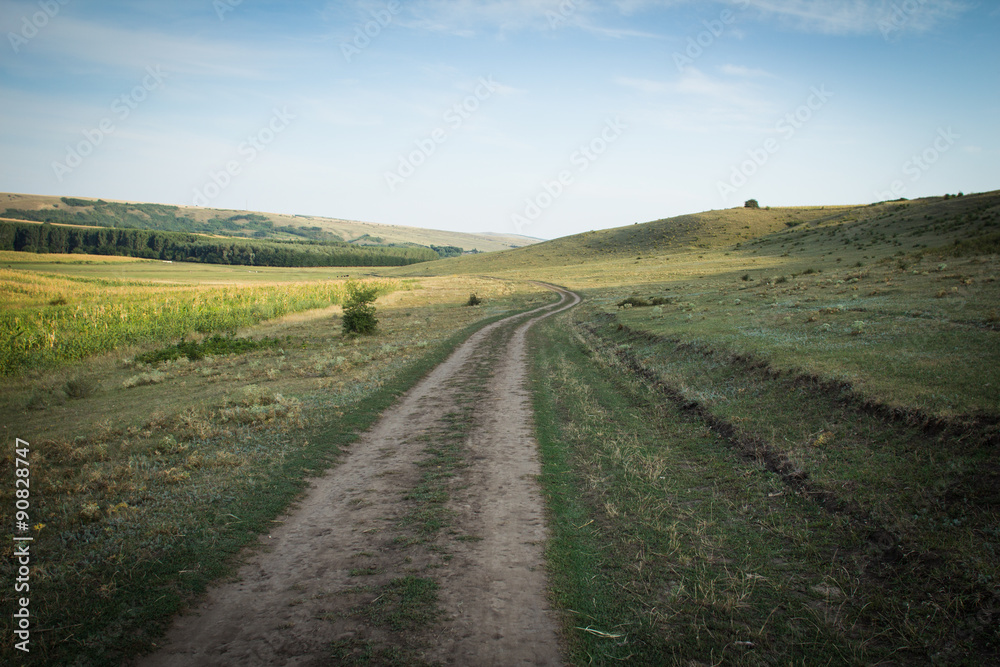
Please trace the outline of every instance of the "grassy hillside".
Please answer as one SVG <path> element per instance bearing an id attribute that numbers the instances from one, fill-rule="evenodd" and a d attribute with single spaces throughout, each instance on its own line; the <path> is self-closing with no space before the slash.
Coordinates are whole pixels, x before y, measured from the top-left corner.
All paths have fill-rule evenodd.
<path id="1" fill-rule="evenodd" d="M 760 354 L 782 367 L 844 381 L 884 402 L 936 413 L 996 412 L 1000 402 L 1000 350 L 995 334 L 1000 323 L 1000 285 L 997 281 L 1000 228 L 1000 191 L 851 207 L 736 209 L 709 212 L 571 236 L 504 253 L 456 258 L 398 269 L 393 275 L 457 273 L 547 280 L 587 292 L 592 312 L 613 313 L 629 326 L 742 354 Z M 663 302 L 650 308 L 618 309 L 620 303 L 631 296 L 648 305 L 655 297 Z"/>
<path id="2" fill-rule="evenodd" d="M 793 271 L 801 264 L 801 270 L 881 259 L 902 253 L 927 253 L 968 239 L 989 243 L 990 234 L 1000 233 L 1000 191 L 959 197 L 942 197 L 859 206 L 793 207 L 762 209 L 738 208 L 706 212 L 570 236 L 503 253 L 481 257 L 470 256 L 428 263 L 402 270 L 404 275 L 466 274 L 473 273 L 558 280 L 577 288 L 617 285 L 626 286 L 697 274 L 706 275 L 744 269 Z"/>
<path id="3" fill-rule="evenodd" d="M 564 237 L 490 257 L 465 257 L 420 267 L 416 272 L 493 273 L 532 275 L 539 271 L 546 275 L 577 275 L 574 266 L 585 270 L 601 266 L 614 265 L 625 269 L 634 258 L 682 254 L 725 246 L 758 238 L 785 228 L 790 224 L 840 218 L 855 207 L 802 207 L 774 209 L 731 209 L 701 213 Z M 582 275 L 577 278 L 586 281 L 586 277 Z"/>
<path id="4" fill-rule="evenodd" d="M 182 206 L 172 206 L 49 196 L 2 193 L 0 197 L 0 217 L 70 223 L 81 217 L 90 224 L 201 233 L 229 236 L 244 236 L 282 240 L 308 239 L 326 241 L 341 241 L 383 245 L 406 244 L 447 247 L 454 246 L 470 251 L 490 252 L 535 244 L 537 239 L 510 234 L 473 234 L 310 216 L 266 213 Z"/>
<path id="5" fill-rule="evenodd" d="M 1000 465 L 1000 192 L 850 207 L 715 211 L 569 237 L 510 252 L 434 262 L 399 270 L 403 273 L 464 273 L 547 280 L 577 289 L 586 296 L 583 305 L 545 324 L 535 339 L 535 401 L 552 529 L 549 566 L 572 664 L 826 664 L 995 664 L 1000 653 Z"/>

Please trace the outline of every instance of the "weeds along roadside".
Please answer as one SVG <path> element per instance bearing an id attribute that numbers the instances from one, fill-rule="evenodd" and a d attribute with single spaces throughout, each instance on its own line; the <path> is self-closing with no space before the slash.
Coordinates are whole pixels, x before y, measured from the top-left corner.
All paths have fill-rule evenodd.
<path id="1" fill-rule="evenodd" d="M 936 659 L 955 664 L 976 664 L 1000 648 L 995 621 L 1000 615 L 997 548 L 1000 534 L 989 446 L 932 434 L 856 410 L 819 391 L 685 347 L 665 343 L 593 317 L 575 325 L 572 343 L 564 341 L 546 323 L 537 337 L 536 406 L 555 536 L 549 557 L 561 606 L 575 610 L 566 627 L 581 662 L 602 654 L 607 665 L 627 657 L 637 664 L 711 657 L 733 664 L 769 664 L 798 654 L 835 656 L 842 662 Z M 756 582 L 752 594 L 733 605 L 718 606 L 717 583 L 742 578 Z M 628 601 L 607 613 L 623 590 Z M 614 414 L 621 426 L 612 426 L 606 415 Z"/>
<path id="2" fill-rule="evenodd" d="M 35 530 L 38 570 L 32 574 L 39 590 L 32 603 L 40 625 L 30 658 L 37 664 L 106 664 L 146 650 L 173 614 L 212 581 L 233 571 L 238 551 L 255 540 L 302 490 L 305 477 L 318 474 L 335 461 L 337 453 L 371 425 L 381 412 L 475 330 L 515 310 L 531 309 L 534 294 L 499 296 L 483 309 L 429 305 L 384 310 L 384 335 L 362 338 L 341 348 L 296 334 L 294 347 L 281 351 L 268 350 L 234 358 L 218 357 L 191 364 L 185 359 L 165 364 L 164 383 L 126 389 L 113 385 L 131 371 L 114 367 L 107 371 L 119 380 L 99 382 L 95 394 L 29 414 L 36 421 L 50 412 L 82 418 L 88 404 L 146 400 L 145 420 L 119 428 L 109 419 L 75 437 L 70 433 L 33 443 L 33 482 L 39 501 Z M 417 334 L 424 341 L 397 350 L 399 336 L 407 340 Z M 443 318 L 430 335 L 426 318 Z M 13 649 L 7 637 L 1 651 L 8 656 Z M 148 405 L 159 411 L 150 417 Z"/>

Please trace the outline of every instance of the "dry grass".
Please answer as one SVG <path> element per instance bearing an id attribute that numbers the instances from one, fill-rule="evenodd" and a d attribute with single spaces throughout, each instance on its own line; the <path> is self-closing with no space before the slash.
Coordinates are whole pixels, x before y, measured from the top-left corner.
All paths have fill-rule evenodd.
<path id="1" fill-rule="evenodd" d="M 288 501 L 305 472 L 289 477 L 284 468 L 308 451 L 314 466 L 328 465 L 335 448 L 316 448 L 315 430 L 339 419 L 351 424 L 352 415 L 410 365 L 471 324 L 506 311 L 552 300 L 541 288 L 473 278 L 430 279 L 378 300 L 380 327 L 378 335 L 344 338 L 336 310 L 327 308 L 283 317 L 241 331 L 244 335 L 281 337 L 283 347 L 189 361 L 187 357 L 151 366 L 135 362 L 136 347 L 91 357 L 85 363 L 23 374 L 0 387 L 0 414 L 7 433 L 31 442 L 32 520 L 37 549 L 46 554 L 44 565 L 33 576 L 48 593 L 39 597 L 39 617 L 59 619 L 58 600 L 73 595 L 72 613 L 87 618 L 91 657 L 122 640 L 104 632 L 106 624 L 129 623 L 114 612 L 134 604 L 158 606 L 154 600 L 124 603 L 143 598 L 130 572 L 146 571 L 169 553 L 182 553 L 195 533 L 219 540 L 211 571 L 185 577 L 217 577 L 229 543 L 245 541 L 252 530 L 262 530 L 281 506 L 266 508 L 253 525 L 239 508 L 262 495 L 261 485 L 286 488 L 279 496 Z M 65 390 L 71 379 L 92 378 L 93 391 L 71 400 Z M 54 632 L 52 645 L 41 641 L 36 658 L 41 661 L 68 648 Z M 464 305 L 471 290 L 487 296 L 483 308 L 470 309 Z M 13 502 L 5 491 L 3 518 L 8 521 Z M 12 466 L 4 466 L 4 488 L 11 489 Z M 160 613 L 171 613 L 176 599 Z"/>

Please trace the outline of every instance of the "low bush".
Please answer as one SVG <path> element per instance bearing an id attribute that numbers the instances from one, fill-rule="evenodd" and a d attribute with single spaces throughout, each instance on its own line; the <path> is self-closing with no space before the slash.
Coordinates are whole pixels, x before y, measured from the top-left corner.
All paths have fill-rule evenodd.
<path id="1" fill-rule="evenodd" d="M 65 383 L 63 390 L 68 398 L 75 399 L 83 399 L 93 394 L 97 387 L 97 383 L 93 380 L 89 378 L 74 378 Z"/>
<path id="2" fill-rule="evenodd" d="M 374 333 L 377 327 L 378 321 L 373 303 L 378 295 L 378 287 L 374 285 L 349 282 L 346 287 L 348 293 L 343 307 L 344 311 L 342 325 L 345 334 L 367 334 Z"/>
<path id="3" fill-rule="evenodd" d="M 258 340 L 215 335 L 200 342 L 183 340 L 172 346 L 136 356 L 136 361 L 149 364 L 153 364 L 177 359 L 185 357 L 193 362 L 207 356 L 216 356 L 245 353 L 259 349 L 280 347 L 280 339 L 267 337 Z"/>
<path id="4" fill-rule="evenodd" d="M 638 297 L 629 297 L 617 303 L 618 308 L 629 307 L 635 307 L 639 308 L 644 307 L 649 307 L 653 304 L 646 300 Z"/>

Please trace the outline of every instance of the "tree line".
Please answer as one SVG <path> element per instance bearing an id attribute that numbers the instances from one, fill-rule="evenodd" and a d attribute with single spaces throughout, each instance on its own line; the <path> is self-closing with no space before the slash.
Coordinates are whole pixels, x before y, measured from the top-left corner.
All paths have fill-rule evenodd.
<path id="1" fill-rule="evenodd" d="M 232 238 L 215 238 L 183 233 L 152 230 L 98 227 L 91 229 L 67 227 L 47 223 L 41 224 L 0 221 L 0 249 L 41 253 L 77 253 L 124 256 L 165 260 L 255 266 L 301 267 L 318 266 L 399 266 L 438 259 L 439 254 L 430 248 L 419 246 L 355 246 L 344 243 L 309 241 L 252 240 Z"/>
<path id="2" fill-rule="evenodd" d="M 316 226 L 309 227 L 288 225 L 277 226 L 265 216 L 254 213 L 241 213 L 224 218 L 214 217 L 202 223 L 184 214 L 179 207 L 170 205 L 95 201 L 61 197 L 61 203 L 76 210 L 61 208 L 35 210 L 7 208 L 0 217 L 21 220 L 85 226 L 142 229 L 252 237 L 257 239 L 270 237 L 281 233 L 308 239 L 331 242 L 344 241 L 343 237 Z"/>

